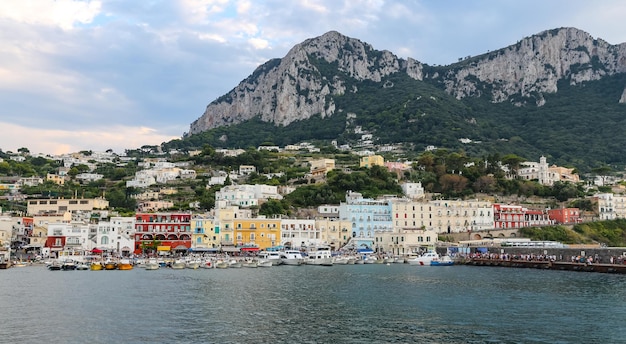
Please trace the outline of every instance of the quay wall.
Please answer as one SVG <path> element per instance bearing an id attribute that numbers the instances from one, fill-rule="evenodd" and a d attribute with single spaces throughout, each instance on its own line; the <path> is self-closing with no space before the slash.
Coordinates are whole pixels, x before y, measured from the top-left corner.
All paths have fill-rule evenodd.
<path id="1" fill-rule="evenodd" d="M 493 246 L 489 247 L 481 246 L 473 247 L 469 247 L 471 253 L 479 252 L 479 249 L 487 249 L 488 253 L 499 254 L 506 254 L 512 256 L 530 255 L 539 256 L 543 255 L 556 256 L 557 261 L 571 261 L 571 256 L 578 257 L 576 256 L 592 257 L 596 263 L 609 263 L 612 256 L 615 260 L 620 257 L 626 260 L 626 247 L 612 247 L 608 248 L 602 247 L 571 247 L 561 248 L 527 247 L 507 247 Z M 447 247 L 438 247 L 437 252 L 442 255 L 447 253 Z M 595 261 L 598 257 L 599 261 Z"/>

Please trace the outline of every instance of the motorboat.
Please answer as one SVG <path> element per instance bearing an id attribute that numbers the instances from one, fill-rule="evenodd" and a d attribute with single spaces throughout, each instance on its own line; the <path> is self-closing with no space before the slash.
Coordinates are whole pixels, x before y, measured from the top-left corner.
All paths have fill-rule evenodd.
<path id="1" fill-rule="evenodd" d="M 171 268 L 174 269 L 185 269 L 186 265 L 186 263 L 182 260 L 178 260 L 178 259 L 171 263 Z"/>
<path id="2" fill-rule="evenodd" d="M 269 261 L 275 266 L 282 264 L 281 255 L 278 251 L 261 251 L 263 252 L 259 252 L 258 257 L 260 261 Z"/>
<path id="3" fill-rule="evenodd" d="M 185 268 L 190 269 L 197 269 L 200 267 L 201 263 L 199 260 L 195 260 L 196 259 L 192 260 L 187 260 L 185 263 Z"/>
<path id="4" fill-rule="evenodd" d="M 105 271 L 106 270 L 116 270 L 117 268 L 117 263 L 113 261 L 109 260 L 107 260 L 104 264 Z"/>
<path id="5" fill-rule="evenodd" d="M 77 265 L 74 261 L 70 259 L 65 259 L 61 265 L 61 270 L 67 271 L 72 270 L 76 270 Z"/>
<path id="6" fill-rule="evenodd" d="M 128 259 L 121 259 L 118 264 L 117 266 L 119 270 L 132 270 L 133 268 L 133 266 L 130 260 Z"/>
<path id="7" fill-rule="evenodd" d="M 52 271 L 57 271 L 61 270 L 62 266 L 62 265 L 58 260 L 54 260 L 50 262 L 51 263 L 47 265 L 47 268 Z"/>
<path id="8" fill-rule="evenodd" d="M 242 267 L 242 263 L 240 261 L 233 259 L 230 261 L 229 262 L 229 268 L 240 268 Z"/>
<path id="9" fill-rule="evenodd" d="M 314 251 L 309 252 L 307 257 L 305 261 L 307 265 L 311 265 L 332 266 L 333 264 L 333 256 L 332 258 L 330 247 L 326 246 L 317 247 Z"/>
<path id="10" fill-rule="evenodd" d="M 454 265 L 454 261 L 448 255 L 444 255 L 438 260 L 432 260 L 430 264 L 432 266 L 449 266 Z"/>
<path id="11" fill-rule="evenodd" d="M 349 262 L 350 258 L 346 256 L 337 256 L 335 257 L 334 258 L 333 263 L 339 265 L 345 265 L 349 264 Z"/>
<path id="12" fill-rule="evenodd" d="M 414 257 L 409 259 L 407 259 L 407 263 L 411 265 L 415 265 L 430 266 L 432 261 L 440 261 L 440 255 L 433 251 L 429 251 L 419 256 Z"/>
<path id="13" fill-rule="evenodd" d="M 147 270 L 158 270 L 160 267 L 160 265 L 156 259 L 152 258 L 145 262 L 144 265 L 144 269 Z"/>
<path id="14" fill-rule="evenodd" d="M 257 262 L 257 266 L 260 267 L 272 267 L 273 265 L 272 261 L 268 260 L 260 260 Z"/>
<path id="15" fill-rule="evenodd" d="M 228 261 L 220 260 L 215 263 L 215 268 L 221 269 L 225 269 L 230 267 L 230 262 Z"/>
<path id="16" fill-rule="evenodd" d="M 282 264 L 287 265 L 300 265 L 303 263 L 304 259 L 300 251 L 296 250 L 286 250 L 281 252 L 280 252 L 279 256 L 282 263 Z"/>
<path id="17" fill-rule="evenodd" d="M 253 268 L 257 268 L 258 266 L 258 261 L 256 260 L 244 260 L 242 264 L 243 267 Z"/>
<path id="18" fill-rule="evenodd" d="M 90 270 L 95 271 L 100 271 L 104 269 L 104 267 L 102 263 L 98 261 L 99 262 L 92 262 L 90 265 Z"/>
<path id="19" fill-rule="evenodd" d="M 76 269 L 76 270 L 87 271 L 85 270 L 90 270 L 90 265 L 80 262 L 82 263 L 77 264 Z"/>

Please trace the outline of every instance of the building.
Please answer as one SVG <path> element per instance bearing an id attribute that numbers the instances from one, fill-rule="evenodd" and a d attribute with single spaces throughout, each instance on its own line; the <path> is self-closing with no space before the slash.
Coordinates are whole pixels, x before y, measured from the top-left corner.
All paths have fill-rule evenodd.
<path id="1" fill-rule="evenodd" d="M 87 211 L 92 211 L 96 209 L 105 209 L 109 207 L 109 202 L 103 198 L 97 198 L 93 199 L 29 199 L 27 203 L 27 215 L 50 214 L 62 214 L 66 212 Z"/>
<path id="2" fill-rule="evenodd" d="M 95 246 L 95 243 L 89 240 L 89 233 L 90 231 L 88 223 L 77 221 L 73 221 L 69 223 L 52 223 L 48 224 L 47 233 L 46 247 L 49 251 L 51 256 L 59 257 L 65 255 L 69 252 L 69 255 L 73 255 L 92 250 Z"/>
<path id="3" fill-rule="evenodd" d="M 549 218 L 557 224 L 574 224 L 582 222 L 581 216 L 579 208 L 562 208 L 558 209 L 552 209 L 548 210 L 548 214 Z"/>
<path id="4" fill-rule="evenodd" d="M 236 245 L 240 248 L 244 247 L 257 248 L 260 250 L 265 250 L 280 245 L 281 219 L 268 219 L 264 217 L 258 217 L 256 218 L 233 219 L 234 227 L 233 231 L 236 241 Z"/>
<path id="5" fill-rule="evenodd" d="M 573 168 L 560 167 L 555 165 L 549 166 L 546 157 L 542 156 L 541 155 L 539 163 L 535 162 L 525 162 L 519 165 L 522 167 L 516 172 L 518 177 L 525 180 L 537 180 L 540 184 L 550 186 L 559 181 L 576 183 L 580 181 L 579 176 L 575 173 Z"/>
<path id="6" fill-rule="evenodd" d="M 188 250 L 191 246 L 191 214 L 187 213 L 137 213 L 135 216 L 135 242 L 134 253 L 140 254 L 147 249 L 153 250 L 155 249 L 161 252 L 168 252 L 171 254 L 182 253 Z"/>
<path id="7" fill-rule="evenodd" d="M 221 208 L 229 206 L 235 206 L 247 208 L 253 206 L 258 206 L 260 201 L 263 201 L 269 199 L 275 199 L 279 200 L 283 198 L 278 192 L 277 186 L 265 185 L 260 184 L 250 185 L 243 184 L 245 185 L 228 185 L 216 192 L 215 203 L 216 208 Z"/>
<path id="8" fill-rule="evenodd" d="M 323 243 L 322 232 L 316 225 L 316 221 L 312 219 L 282 219 L 280 224 L 281 232 L 280 245 L 286 247 L 297 249 L 309 247 L 314 247 Z"/>
<path id="9" fill-rule="evenodd" d="M 315 228 L 321 232 L 321 239 L 323 243 L 331 247 L 332 250 L 337 250 L 347 245 L 351 238 L 352 229 L 351 226 L 351 221 L 345 220 L 341 220 L 337 218 L 325 218 L 320 218 L 315 220 Z"/>
<path id="10" fill-rule="evenodd" d="M 134 251 L 135 243 L 135 217 L 111 217 L 110 221 L 99 221 L 96 227 L 96 235 L 95 242 L 98 249 L 111 253 L 117 256 L 128 256 Z"/>
<path id="11" fill-rule="evenodd" d="M 521 228 L 525 227 L 529 227 L 529 222 L 526 217 L 527 209 L 519 205 L 494 204 L 493 207 L 495 228 L 498 229 Z"/>
<path id="12" fill-rule="evenodd" d="M 392 232 L 377 232 L 375 236 L 373 251 L 381 253 L 386 253 L 394 255 L 401 255 L 415 254 L 426 251 L 435 246 L 438 240 L 438 235 L 435 230 L 423 228 L 408 228 L 400 228 L 396 229 Z"/>
<path id="13" fill-rule="evenodd" d="M 373 166 L 384 166 L 385 162 L 383 157 L 379 155 L 367 155 L 369 156 L 364 156 L 360 158 L 360 167 L 370 168 Z"/>
<path id="14" fill-rule="evenodd" d="M 191 226 L 192 230 L 191 239 L 191 252 L 215 252 L 219 250 L 219 233 L 220 235 L 219 227 L 214 226 L 213 218 L 205 216 L 197 216 L 191 219 Z"/>
<path id="15" fill-rule="evenodd" d="M 346 202 L 341 202 L 339 206 L 339 218 L 350 222 L 352 231 L 351 234 L 352 239 L 355 243 L 356 247 L 367 247 L 371 248 L 374 241 L 374 233 L 378 231 L 392 231 L 392 206 L 390 200 L 376 200 L 363 198 L 361 194 L 356 192 L 347 191 Z"/>
<path id="16" fill-rule="evenodd" d="M 417 199 L 424 198 L 425 194 L 421 182 L 414 183 L 412 182 L 405 182 L 400 185 L 404 195 L 409 198 L 413 199 Z"/>

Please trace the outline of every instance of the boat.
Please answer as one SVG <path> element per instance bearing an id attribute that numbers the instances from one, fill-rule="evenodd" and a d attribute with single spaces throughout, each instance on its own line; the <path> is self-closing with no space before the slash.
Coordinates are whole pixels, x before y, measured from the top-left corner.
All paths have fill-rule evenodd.
<path id="1" fill-rule="evenodd" d="M 77 265 L 74 261 L 70 259 L 65 259 L 61 265 L 61 270 L 67 271 L 76 269 Z"/>
<path id="2" fill-rule="evenodd" d="M 243 267 L 253 268 L 257 268 L 258 266 L 258 261 L 254 260 L 244 260 L 242 264 Z"/>
<path id="3" fill-rule="evenodd" d="M 286 250 L 279 253 L 280 259 L 283 265 L 300 265 L 303 263 L 304 259 L 300 251 L 296 250 Z"/>
<path id="4" fill-rule="evenodd" d="M 121 259 L 117 266 L 119 270 L 132 270 L 133 268 L 133 266 L 129 259 Z"/>
<path id="5" fill-rule="evenodd" d="M 229 262 L 229 268 L 240 268 L 242 267 L 242 263 L 241 262 L 234 259 L 230 261 Z"/>
<path id="6" fill-rule="evenodd" d="M 257 266 L 260 267 L 272 267 L 273 265 L 271 261 L 267 260 L 260 260 L 257 262 Z"/>
<path id="7" fill-rule="evenodd" d="M 157 270 L 160 268 L 160 264 L 159 263 L 155 258 L 150 258 L 152 259 L 148 259 L 148 261 L 144 263 L 144 269 L 147 270 Z"/>
<path id="8" fill-rule="evenodd" d="M 418 256 L 408 259 L 407 258 L 407 263 L 411 265 L 415 265 L 430 266 L 433 260 L 437 261 L 441 259 L 440 258 L 439 256 L 436 252 L 430 251 Z"/>
<path id="9" fill-rule="evenodd" d="M 117 263 L 114 262 L 110 260 L 107 260 L 104 264 L 105 271 L 106 270 L 116 270 L 117 268 Z"/>
<path id="10" fill-rule="evenodd" d="M 349 264 L 350 258 L 346 256 L 338 256 L 334 257 L 333 263 L 339 265 L 345 265 Z"/>
<path id="11" fill-rule="evenodd" d="M 214 268 L 214 264 L 212 260 L 210 259 L 205 259 L 200 266 L 203 268 L 209 269 Z"/>
<path id="12" fill-rule="evenodd" d="M 76 270 L 78 270 L 85 271 L 90 270 L 90 266 L 87 264 L 83 262 L 82 262 L 78 264 L 77 263 Z"/>
<path id="13" fill-rule="evenodd" d="M 185 262 L 185 268 L 190 269 L 197 269 L 200 267 L 201 263 L 199 260 L 189 260 Z"/>
<path id="14" fill-rule="evenodd" d="M 220 260 L 215 263 L 215 268 L 224 269 L 229 268 L 230 264 L 229 261 Z"/>
<path id="15" fill-rule="evenodd" d="M 447 255 L 445 255 L 439 258 L 439 260 L 432 260 L 430 264 L 432 266 L 449 266 L 454 265 L 454 261 Z"/>
<path id="16" fill-rule="evenodd" d="M 308 265 L 333 266 L 333 256 L 332 258 L 330 247 L 326 246 L 322 246 L 315 248 L 315 250 L 308 253 L 306 260 L 306 264 Z"/>
<path id="17" fill-rule="evenodd" d="M 52 271 L 57 271 L 61 270 L 62 264 L 57 260 L 53 260 L 48 266 L 47 264 L 47 268 Z"/>
<path id="18" fill-rule="evenodd" d="M 95 271 L 100 271 L 104 269 L 104 267 L 102 263 L 100 262 L 92 262 L 90 265 L 90 270 Z"/>
<path id="19" fill-rule="evenodd" d="M 174 269 L 185 269 L 186 265 L 186 263 L 184 261 L 180 260 L 175 260 L 175 261 L 171 263 L 171 268 Z"/>
<path id="20" fill-rule="evenodd" d="M 261 251 L 263 252 L 259 252 L 258 257 L 260 261 L 269 261 L 275 266 L 282 264 L 282 262 L 280 254 L 278 251 Z"/>

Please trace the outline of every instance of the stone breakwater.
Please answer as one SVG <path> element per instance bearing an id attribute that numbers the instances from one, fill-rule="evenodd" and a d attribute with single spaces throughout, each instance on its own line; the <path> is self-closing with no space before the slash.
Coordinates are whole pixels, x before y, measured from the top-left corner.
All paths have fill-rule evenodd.
<path id="1" fill-rule="evenodd" d="M 484 248 L 471 248 L 471 253 L 463 256 L 458 257 L 458 262 L 464 265 L 525 268 L 594 272 L 626 274 L 626 248 L 593 248 L 589 249 L 575 248 L 536 248 L 532 249 L 524 248 L 496 247 Z"/>

